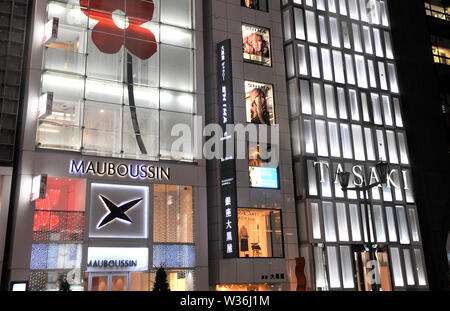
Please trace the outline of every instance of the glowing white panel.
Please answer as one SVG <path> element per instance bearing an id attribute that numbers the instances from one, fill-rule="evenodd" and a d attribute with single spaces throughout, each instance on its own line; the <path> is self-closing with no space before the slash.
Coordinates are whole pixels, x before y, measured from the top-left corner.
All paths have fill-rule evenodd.
<path id="1" fill-rule="evenodd" d="M 91 183 L 89 237 L 100 238 L 147 238 L 148 234 L 148 211 L 149 191 L 149 187 L 109 184 Z M 120 165 L 116 168 L 118 173 L 124 173 L 126 168 L 130 169 L 130 166 Z M 119 211 L 115 212 L 116 208 Z"/>
<path id="2" fill-rule="evenodd" d="M 89 247 L 88 250 L 87 267 L 87 271 L 91 272 L 108 271 L 108 272 L 115 271 L 144 271 L 148 270 L 148 248 L 140 247 L 142 248 L 122 247 Z"/>

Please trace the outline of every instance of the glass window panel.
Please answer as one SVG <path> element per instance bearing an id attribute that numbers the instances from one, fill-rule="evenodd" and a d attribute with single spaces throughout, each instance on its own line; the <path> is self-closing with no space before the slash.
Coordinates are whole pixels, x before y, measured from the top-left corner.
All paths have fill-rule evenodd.
<path id="1" fill-rule="evenodd" d="M 418 282 L 420 286 L 424 286 L 427 285 L 426 280 L 424 263 L 422 257 L 422 253 L 420 249 L 414 249 L 414 255 L 415 259 Z"/>
<path id="2" fill-rule="evenodd" d="M 351 55 L 347 54 L 345 54 L 345 60 L 347 76 L 347 80 L 348 84 L 350 84 L 355 85 L 356 83 L 354 72 L 353 59 Z"/>
<path id="3" fill-rule="evenodd" d="M 194 91 L 194 54 L 192 50 L 178 47 L 160 44 L 160 57 L 161 69 L 160 71 L 161 79 L 160 83 L 161 87 L 170 89 L 190 92 Z"/>
<path id="4" fill-rule="evenodd" d="M 312 124 L 311 120 L 303 120 L 303 132 L 305 136 L 305 149 L 307 153 L 314 153 L 315 151 L 314 144 L 314 140 L 312 130 Z"/>
<path id="5" fill-rule="evenodd" d="M 324 115 L 323 98 L 321 85 L 317 83 L 313 83 L 314 103 L 315 114 L 320 116 Z"/>
<path id="6" fill-rule="evenodd" d="M 392 195 L 391 188 L 386 187 L 388 186 L 383 186 L 382 188 L 383 196 L 383 200 L 385 201 L 392 202 L 393 200 Z"/>
<path id="7" fill-rule="evenodd" d="M 299 121 L 296 119 L 295 119 L 290 122 L 291 132 L 291 141 L 292 145 L 293 153 L 294 156 L 298 156 L 301 155 L 301 141 L 299 125 Z"/>
<path id="8" fill-rule="evenodd" d="M 378 147 L 378 160 L 387 162 L 386 150 L 385 147 L 383 131 L 379 130 L 376 130 L 377 141 Z"/>
<path id="9" fill-rule="evenodd" d="M 332 85 L 325 84 L 324 86 L 325 92 L 325 97 L 327 112 L 327 117 L 329 118 L 336 119 L 337 117 L 336 107 L 335 103 L 334 88 Z"/>
<path id="10" fill-rule="evenodd" d="M 330 176 L 329 169 L 327 166 L 324 166 L 323 171 L 323 177 L 324 179 L 322 183 L 321 182 L 322 192 L 322 196 L 324 197 L 328 197 L 328 198 L 332 197 L 331 183 L 331 179 L 332 177 Z"/>
<path id="11" fill-rule="evenodd" d="M 332 46 L 339 48 L 341 47 L 341 43 L 340 40 L 338 23 L 337 19 L 333 17 L 330 17 L 329 19 L 330 23 L 330 27 L 331 41 Z"/>
<path id="12" fill-rule="evenodd" d="M 336 13 L 337 12 L 336 7 L 336 3 L 335 1 L 337 0 L 328 0 L 328 8 L 329 12 L 334 13 Z"/>
<path id="13" fill-rule="evenodd" d="M 331 152 L 331 156 L 334 157 L 339 157 L 341 156 L 338 132 L 338 128 L 337 124 L 333 122 L 329 122 L 329 135 Z"/>
<path id="14" fill-rule="evenodd" d="M 348 227 L 347 216 L 347 212 L 346 205 L 343 203 L 336 203 L 337 220 L 339 233 L 339 240 L 342 242 L 347 242 L 350 240 L 349 237 Z"/>
<path id="15" fill-rule="evenodd" d="M 415 281 L 412 263 L 411 254 L 411 253 L 409 249 L 403 249 L 403 255 L 405 263 L 405 268 L 407 280 L 407 283 L 410 287 L 411 286 L 415 285 Z"/>
<path id="16" fill-rule="evenodd" d="M 396 65 L 388 63 L 389 77 L 390 86 L 391 92 L 395 93 L 399 93 L 399 90 L 397 76 L 395 66 Z"/>
<path id="17" fill-rule="evenodd" d="M 336 232 L 333 203 L 329 202 L 323 202 L 323 214 L 324 220 L 325 240 L 328 242 L 335 242 L 337 241 Z"/>
<path id="18" fill-rule="evenodd" d="M 349 210 L 351 226 L 352 238 L 353 242 L 357 242 L 361 241 L 361 233 L 360 220 L 358 212 L 358 206 L 355 204 L 349 204 Z"/>
<path id="19" fill-rule="evenodd" d="M 372 60 L 368 60 L 368 66 L 369 78 L 370 86 L 374 88 L 377 88 L 377 85 L 376 76 L 374 64 Z"/>
<path id="20" fill-rule="evenodd" d="M 292 39 L 290 15 L 290 10 L 286 10 L 284 11 L 283 12 L 283 26 L 284 36 L 284 40 L 287 41 Z"/>
<path id="21" fill-rule="evenodd" d="M 390 99 L 388 96 L 384 96 L 383 94 L 382 98 L 384 115 L 385 125 L 389 126 L 393 126 L 393 119 L 391 107 L 390 103 Z"/>
<path id="22" fill-rule="evenodd" d="M 353 140 L 354 144 L 355 155 L 355 159 L 361 161 L 365 161 L 365 153 L 363 139 L 362 131 L 361 126 L 356 125 L 352 125 Z"/>
<path id="23" fill-rule="evenodd" d="M 369 241 L 368 232 L 368 227 L 366 215 L 366 210 L 365 205 L 361 204 L 360 207 L 361 216 L 362 224 L 362 230 L 364 237 L 364 242 L 368 242 Z"/>
<path id="24" fill-rule="evenodd" d="M 179 150 L 172 150 L 172 146 L 175 141 L 180 137 L 171 135 L 172 128 L 176 125 L 182 125 L 185 129 L 189 128 L 192 134 L 194 129 L 193 124 L 193 115 L 189 114 L 177 113 L 172 112 L 160 111 L 160 153 L 161 157 L 166 159 L 185 160 L 193 160 L 193 148 L 192 141 L 189 145 L 185 145 Z"/>
<path id="25" fill-rule="evenodd" d="M 380 30 L 376 28 L 373 28 L 374 39 L 375 41 L 375 46 L 376 56 L 380 57 L 384 57 L 384 55 Z"/>
<path id="26" fill-rule="evenodd" d="M 367 100 L 367 96 L 366 93 L 361 93 L 361 103 L 363 115 L 363 119 L 365 122 L 369 122 L 371 121 L 369 111 Z"/>
<path id="27" fill-rule="evenodd" d="M 386 212 L 386 216 L 388 229 L 389 239 L 390 242 L 397 242 L 397 238 L 396 227 L 394 217 L 393 207 L 387 206 L 385 208 Z"/>
<path id="28" fill-rule="evenodd" d="M 123 82 L 124 80 L 124 46 L 117 53 L 113 54 L 108 54 L 101 52 L 93 42 L 90 39 L 88 43 L 87 68 L 86 72 L 89 77 L 103 79 L 112 81 Z M 124 40 L 123 37 L 118 37 L 112 34 L 102 33 L 102 36 L 106 36 L 105 40 L 109 37 L 109 40 L 122 41 Z M 91 38 L 99 33 L 95 31 L 89 31 L 88 37 Z"/>
<path id="29" fill-rule="evenodd" d="M 329 270 L 330 286 L 332 288 L 341 288 L 340 272 L 338 260 L 337 247 L 333 246 L 327 246 L 328 269 Z"/>
<path id="30" fill-rule="evenodd" d="M 86 153 L 94 152 L 106 155 L 120 155 L 122 148 L 122 106 L 97 102 L 86 101 L 85 105 L 84 114 L 83 146 Z"/>
<path id="31" fill-rule="evenodd" d="M 349 91 L 350 109 L 351 107 L 352 120 L 359 121 L 360 119 L 359 108 L 357 94 L 356 90 L 350 89 Z"/>
<path id="32" fill-rule="evenodd" d="M 347 109 L 346 105 L 345 92 L 343 88 L 339 88 L 338 86 L 337 91 L 338 99 L 339 113 L 339 117 L 342 119 L 348 119 Z"/>
<path id="33" fill-rule="evenodd" d="M 303 10 L 299 8 L 294 8 L 294 12 L 295 28 L 296 38 L 302 40 L 306 40 L 306 36 L 304 27 L 304 23 Z"/>
<path id="34" fill-rule="evenodd" d="M 319 61 L 318 49 L 316 47 L 310 46 L 310 52 L 311 70 L 311 75 L 316 78 L 321 78 L 320 68 Z"/>
<path id="35" fill-rule="evenodd" d="M 396 211 L 398 224 L 400 239 L 400 243 L 403 244 L 410 244 L 410 240 L 408 226 L 406 216 L 405 208 L 402 206 L 396 206 Z"/>
<path id="36" fill-rule="evenodd" d="M 371 36 L 370 32 L 370 28 L 367 26 L 363 26 L 362 29 L 363 29 L 364 45 L 365 49 L 365 53 L 372 54 L 373 54 L 373 48 Z"/>
<path id="37" fill-rule="evenodd" d="M 338 84 L 339 83 L 345 84 L 344 67 L 343 61 L 342 58 L 342 53 L 339 51 L 337 51 L 333 50 L 332 55 L 333 53 L 333 59 L 335 76 L 335 80 Z"/>
<path id="38" fill-rule="evenodd" d="M 344 44 L 344 48 L 349 49 L 351 49 L 350 33 L 348 25 L 348 23 L 344 21 L 341 22 L 342 28 L 343 40 Z"/>
<path id="39" fill-rule="evenodd" d="M 315 120 L 316 126 L 317 142 L 318 150 L 318 155 L 327 157 L 329 153 L 328 152 L 327 136 L 326 131 L 326 125 L 325 121 L 319 120 Z"/>
<path id="40" fill-rule="evenodd" d="M 47 6 L 47 19 L 49 20 L 55 17 L 59 19 L 59 25 L 68 25 L 73 27 L 82 28 L 87 28 L 88 17 L 80 11 L 80 6 L 76 5 L 69 5 L 59 2 L 68 2 L 66 1 L 62 1 L 58 2 L 54 1 L 50 2 L 50 0 Z"/>
<path id="41" fill-rule="evenodd" d="M 355 55 L 355 59 L 357 75 L 358 86 L 362 88 L 367 88 L 368 86 L 366 70 L 365 64 L 365 60 L 363 56 L 359 55 Z"/>
<path id="42" fill-rule="evenodd" d="M 287 84 L 288 92 L 288 98 L 291 116 L 296 116 L 299 112 L 299 90 L 297 84 L 297 79 L 290 79 Z"/>
<path id="43" fill-rule="evenodd" d="M 388 18 L 386 5 L 385 1 L 380 1 L 381 17 L 382 21 L 382 25 L 388 27 L 389 27 L 389 22 Z"/>
<path id="44" fill-rule="evenodd" d="M 324 255 L 323 246 L 315 246 L 313 247 L 314 253 L 314 264 L 315 278 L 316 288 L 319 289 L 326 290 L 328 289 L 328 285 L 326 267 Z"/>
<path id="45" fill-rule="evenodd" d="M 316 177 L 316 170 L 313 164 L 314 161 L 307 161 L 308 179 L 308 192 L 310 196 L 317 196 L 318 194 L 317 182 Z"/>
<path id="46" fill-rule="evenodd" d="M 300 93 L 302 112 L 304 114 L 312 114 L 311 99 L 310 88 L 309 81 L 305 80 L 300 80 Z"/>
<path id="47" fill-rule="evenodd" d="M 328 37 L 326 24 L 325 19 L 325 17 L 321 15 L 318 15 L 319 22 L 320 36 L 320 42 L 323 44 L 328 44 Z"/>
<path id="48" fill-rule="evenodd" d="M 153 238 L 154 242 L 165 243 L 194 243 L 193 195 L 193 189 L 189 186 L 167 185 L 154 185 L 154 209 L 153 214 L 154 218 L 159 220 L 154 223 L 153 234 Z"/>
<path id="49" fill-rule="evenodd" d="M 386 73 L 385 68 L 385 64 L 382 62 L 378 62 L 378 66 L 380 82 L 380 87 L 384 90 L 388 90 L 387 81 Z"/>
<path id="50" fill-rule="evenodd" d="M 397 164 L 399 163 L 397 149 L 396 141 L 395 137 L 395 133 L 392 131 L 386 131 L 386 135 L 389 153 L 390 164 L 391 163 Z"/>
<path id="51" fill-rule="evenodd" d="M 191 113 L 195 113 L 195 95 L 191 93 L 187 93 L 165 90 L 161 89 L 160 94 L 160 107 L 162 110 L 166 110 L 178 112 Z M 158 108 L 154 106 L 149 108 Z M 135 90 L 135 98 L 136 96 L 136 88 Z M 142 94 L 142 100 L 144 95 Z"/>
<path id="52" fill-rule="evenodd" d="M 402 269 L 402 265 L 400 257 L 400 253 L 399 248 L 390 247 L 391 255 L 391 257 L 394 282 L 395 286 L 399 287 L 403 287 L 404 285 L 403 274 Z"/>
<path id="53" fill-rule="evenodd" d="M 388 31 L 384 31 L 385 46 L 386 50 L 386 57 L 390 59 L 394 59 L 393 52 L 393 51 L 390 34 Z"/>
<path id="54" fill-rule="evenodd" d="M 357 0 L 349 0 L 349 4 L 350 18 L 352 19 L 359 20 L 359 16 Z"/>
<path id="55" fill-rule="evenodd" d="M 306 52 L 306 48 L 305 46 L 301 44 L 297 44 L 298 55 L 299 67 L 299 73 L 302 75 L 308 75 L 307 59 Z"/>
<path id="56" fill-rule="evenodd" d="M 365 137 L 367 156 L 369 161 L 375 161 L 375 152 L 373 138 L 372 134 L 372 130 L 369 128 L 364 128 Z"/>
<path id="57" fill-rule="evenodd" d="M 344 288 L 354 288 L 354 279 L 352 261 L 350 246 L 340 246 L 341 259 L 341 263 L 343 279 L 343 284 Z"/>
<path id="58" fill-rule="evenodd" d="M 368 22 L 367 7 L 367 0 L 359 0 L 360 10 L 361 16 L 361 20 L 365 22 Z"/>
<path id="59" fill-rule="evenodd" d="M 42 93 L 50 92 L 54 92 L 54 101 L 76 103 L 80 104 L 83 100 L 84 96 L 84 84 L 85 86 L 84 78 L 79 76 L 64 74 L 57 73 L 45 72 L 42 77 Z"/>
<path id="60" fill-rule="evenodd" d="M 384 221 L 383 216 L 382 207 L 378 205 L 374 205 L 373 208 L 373 212 L 375 225 L 376 233 L 376 238 L 378 243 L 382 243 L 386 242 L 386 235 Z"/>
<path id="61" fill-rule="evenodd" d="M 95 101 L 99 101 L 117 104 L 123 104 L 124 87 L 124 83 L 111 82 L 104 80 L 96 80 L 87 78 L 85 87 L 86 91 L 85 95 L 86 99 Z"/>
<path id="62" fill-rule="evenodd" d="M 377 94 L 371 93 L 372 107 L 374 119 L 374 123 L 378 125 L 382 125 L 383 123 L 382 119 L 380 102 L 379 95 Z"/>
<path id="63" fill-rule="evenodd" d="M 369 22 L 373 24 L 379 25 L 380 23 L 380 6 L 378 2 L 378 0 L 368 0 L 369 18 Z"/>
<path id="64" fill-rule="evenodd" d="M 342 149 L 344 158 L 351 159 L 353 158 L 352 142 L 350 134 L 350 130 L 349 125 L 345 124 L 340 124 L 341 129 Z"/>
<path id="65" fill-rule="evenodd" d="M 313 0 L 307 0 L 305 1 L 307 6 L 313 6 Z"/>
<path id="66" fill-rule="evenodd" d="M 294 59 L 293 45 L 291 44 L 290 44 L 285 47 L 285 53 L 286 69 L 286 73 L 287 77 L 291 77 L 295 76 L 295 72 Z"/>
<path id="67" fill-rule="evenodd" d="M 321 51 L 322 60 L 323 70 L 323 78 L 326 80 L 333 81 L 333 74 L 332 67 L 330 50 L 322 48 Z"/>
<path id="68" fill-rule="evenodd" d="M 396 98 L 394 98 L 393 101 L 394 105 L 395 117 L 395 122 L 397 127 L 403 127 L 403 121 L 401 113 L 400 104 L 398 99 Z"/>
<path id="69" fill-rule="evenodd" d="M 192 28 L 193 5 L 191 0 L 165 0 L 161 2 L 161 23 L 173 25 L 185 28 Z"/>
<path id="70" fill-rule="evenodd" d="M 413 203 L 415 202 L 414 195 L 412 187 L 411 171 L 409 170 L 405 170 L 403 171 L 402 172 L 403 176 L 406 199 L 408 203 Z"/>
<path id="71" fill-rule="evenodd" d="M 354 23 L 352 23 L 353 36 L 354 50 L 357 52 L 363 52 L 362 47 L 362 43 L 361 38 L 359 25 Z"/>
<path id="72" fill-rule="evenodd" d="M 191 30 L 160 24 L 161 39 L 161 43 L 173 45 L 186 48 L 194 48 L 193 33 Z"/>
<path id="73" fill-rule="evenodd" d="M 81 148 L 81 140 L 82 132 L 81 127 L 68 125 L 60 124 L 53 122 L 39 121 L 37 137 L 37 142 L 40 148 L 56 149 L 65 150 L 70 150 L 79 151 Z"/>
<path id="74" fill-rule="evenodd" d="M 316 27 L 315 14 L 314 12 L 309 10 L 305 10 L 306 25 L 307 31 L 307 37 L 308 41 L 314 43 L 318 43 L 317 32 Z"/>
<path id="75" fill-rule="evenodd" d="M 324 11 L 326 10 L 325 7 L 325 0 L 316 0 L 317 11 L 318 10 Z"/>
<path id="76" fill-rule="evenodd" d="M 153 244 L 153 263 L 155 267 L 159 267 L 163 266 L 169 268 L 190 268 L 195 266 L 195 246 L 193 245 L 173 244 L 175 245 Z"/>
<path id="77" fill-rule="evenodd" d="M 124 157 L 139 158 L 146 158 L 157 159 L 159 155 L 159 141 L 158 137 L 159 131 L 159 110 L 139 108 L 134 109 L 133 114 L 129 108 L 125 106 L 123 114 L 124 118 L 123 123 L 123 147 Z M 134 110 L 139 126 L 139 133 L 146 150 L 148 154 L 143 154 L 138 144 L 136 137 L 136 133 L 133 124 L 133 120 Z"/>
<path id="78" fill-rule="evenodd" d="M 77 74 L 81 75 L 85 75 L 85 62 L 86 56 L 82 53 L 73 52 L 69 50 L 65 50 L 57 48 L 49 47 L 45 47 L 45 52 L 43 69 Z"/>
<path id="79" fill-rule="evenodd" d="M 413 208 L 408 208 L 408 219 L 410 224 L 412 241 L 415 242 L 420 242 L 419 232 L 416 214 L 416 210 Z"/>
<path id="80" fill-rule="evenodd" d="M 347 15 L 347 11 L 346 0 L 338 0 L 339 2 L 339 11 L 341 15 Z"/>
<path id="81" fill-rule="evenodd" d="M 319 208 L 319 204 L 314 202 L 312 203 L 311 204 L 312 225 L 313 229 L 313 239 L 317 239 L 317 240 L 321 239 L 321 234 L 320 219 Z"/>

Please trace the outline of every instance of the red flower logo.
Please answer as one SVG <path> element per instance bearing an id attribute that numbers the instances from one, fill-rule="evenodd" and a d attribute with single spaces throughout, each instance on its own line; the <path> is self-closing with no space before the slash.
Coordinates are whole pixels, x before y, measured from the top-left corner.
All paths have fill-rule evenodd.
<path id="1" fill-rule="evenodd" d="M 101 52 L 109 54 L 116 54 L 124 44 L 129 52 L 142 59 L 148 59 L 157 52 L 157 46 L 154 34 L 149 30 L 141 26 L 145 23 L 152 20 L 154 11 L 154 4 L 152 0 L 80 0 L 80 5 L 86 7 L 90 8 L 89 12 L 85 7 L 81 9 L 85 15 L 98 21 L 92 32 L 92 40 Z M 120 23 L 116 23 L 117 19 L 119 19 Z M 122 16 L 116 14 L 124 14 Z"/>

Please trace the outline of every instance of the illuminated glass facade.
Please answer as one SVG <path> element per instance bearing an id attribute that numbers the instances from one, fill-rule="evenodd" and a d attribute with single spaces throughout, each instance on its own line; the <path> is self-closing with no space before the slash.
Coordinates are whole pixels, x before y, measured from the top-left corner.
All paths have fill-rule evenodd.
<path id="1" fill-rule="evenodd" d="M 174 124 L 185 124 L 191 128 L 196 110 L 195 58 L 193 13 L 194 9 L 192 0 L 140 1 L 111 1 L 107 4 L 97 1 L 82 0 L 78 1 L 47 1 L 47 20 L 58 19 L 57 37 L 48 39 L 45 44 L 42 68 L 41 93 L 53 93 L 53 107 L 51 113 L 41 118 L 38 123 L 37 144 L 38 148 L 76 151 L 85 154 L 124 158 L 153 160 L 170 159 L 193 161 L 193 154 L 189 151 L 173 154 L 170 148 L 173 141 L 170 132 Z"/>
<path id="2" fill-rule="evenodd" d="M 385 290 L 426 287 L 427 283 L 411 177 L 411 171 L 401 106 L 408 103 L 401 102 L 390 30 L 386 1 L 370 0 L 282 0 L 283 30 L 291 133 L 299 227 L 301 239 L 301 256 L 307 259 L 308 288 L 315 290 L 373 290 L 366 272 L 371 262 L 378 268 L 379 278 L 378 289 Z M 367 201 L 362 190 L 342 192 L 337 173 L 344 171 L 351 172 L 350 186 L 374 183 L 378 181 L 374 168 L 379 161 L 390 163 L 387 185 L 373 188 L 366 192 Z"/>

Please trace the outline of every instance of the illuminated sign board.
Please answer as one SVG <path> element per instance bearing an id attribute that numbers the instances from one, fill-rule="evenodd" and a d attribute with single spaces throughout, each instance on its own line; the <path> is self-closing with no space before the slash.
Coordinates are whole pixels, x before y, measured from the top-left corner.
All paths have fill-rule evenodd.
<path id="1" fill-rule="evenodd" d="M 91 183 L 90 210 L 89 237 L 98 238 L 147 238 L 148 234 L 148 212 L 149 188 L 145 186 L 134 186 L 98 183 Z"/>
<path id="2" fill-rule="evenodd" d="M 90 161 L 79 160 L 81 161 L 71 160 L 69 166 L 69 170 L 70 174 L 75 174 L 96 176 L 103 177 L 116 177 L 136 179 L 147 180 L 170 180 L 170 167 L 165 167 L 142 164 L 127 164 L 110 162 Z"/>
<path id="3" fill-rule="evenodd" d="M 260 188 L 277 189 L 279 188 L 278 169 L 274 168 L 266 167 L 249 167 L 250 182 L 250 186 L 256 188 Z"/>
<path id="4" fill-rule="evenodd" d="M 115 247 L 88 247 L 87 270 L 88 272 L 103 271 L 144 271 L 148 269 L 148 248 Z"/>
<path id="5" fill-rule="evenodd" d="M 232 70 L 231 47 L 231 40 L 228 39 L 217 44 L 217 82 L 219 113 L 220 124 L 225 135 L 222 140 L 225 157 L 221 159 L 220 166 L 221 188 L 222 223 L 223 227 L 223 258 L 234 258 L 238 257 L 237 220 L 237 201 L 236 168 L 234 157 L 227 157 L 227 141 L 234 139 L 234 135 L 228 135 L 225 127 L 229 124 L 234 124 L 233 97 Z"/>

